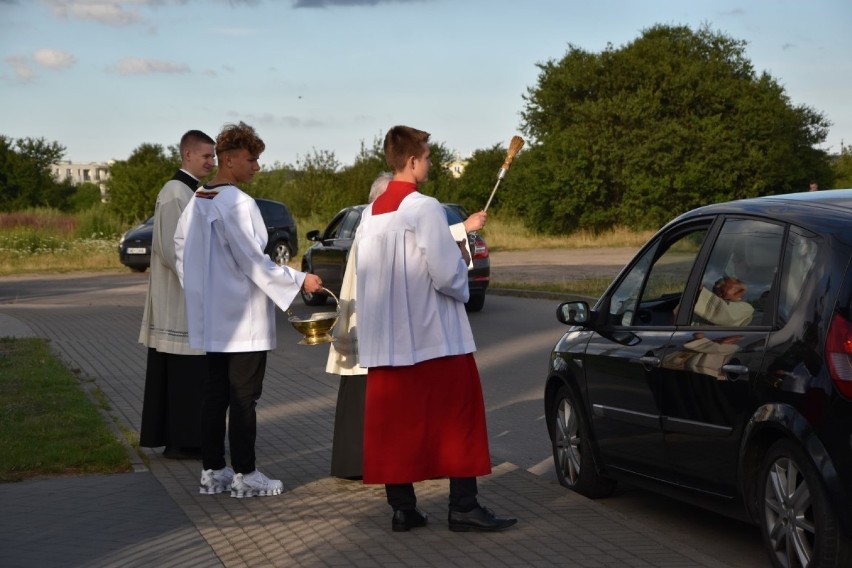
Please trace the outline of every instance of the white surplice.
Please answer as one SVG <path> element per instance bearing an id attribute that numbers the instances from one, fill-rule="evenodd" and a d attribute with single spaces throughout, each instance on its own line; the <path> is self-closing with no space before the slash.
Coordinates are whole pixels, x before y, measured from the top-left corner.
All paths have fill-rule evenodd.
<path id="1" fill-rule="evenodd" d="M 329 344 L 329 353 L 326 366 L 326 373 L 341 375 L 366 375 L 368 370 L 359 364 L 357 354 L 357 336 L 356 289 L 357 277 L 355 267 L 356 250 L 357 246 L 354 242 L 350 250 L 338 299 L 340 311 L 340 315 L 333 332 L 334 341 Z M 466 231 L 463 223 L 458 223 L 449 227 L 454 240 L 464 242 L 469 254 L 472 258 Z"/>
<path id="2" fill-rule="evenodd" d="M 446 214 L 437 199 L 415 192 L 405 197 L 396 211 L 373 215 L 373 204 L 366 208 L 355 236 L 358 357 L 358 363 L 363 367 L 410 365 L 434 358 L 475 352 L 475 344 L 464 306 L 469 297 L 468 269 L 446 224 Z"/>
<path id="3" fill-rule="evenodd" d="M 286 311 L 302 286 L 306 274 L 274 263 L 263 251 L 267 243 L 268 236 L 265 224 L 254 199 L 234 185 L 205 186 L 198 190 L 180 217 L 175 235 L 176 266 L 185 293 L 190 346 L 210 352 L 234 352 L 267 351 L 276 348 L 275 305 Z"/>

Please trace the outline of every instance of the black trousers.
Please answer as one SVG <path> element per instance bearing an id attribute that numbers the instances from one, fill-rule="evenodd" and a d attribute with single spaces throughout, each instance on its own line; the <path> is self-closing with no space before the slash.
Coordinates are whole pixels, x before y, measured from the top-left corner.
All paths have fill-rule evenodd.
<path id="1" fill-rule="evenodd" d="M 202 402 L 202 463 L 204 469 L 220 469 L 226 466 L 224 445 L 226 424 L 226 413 L 228 413 L 228 438 L 231 456 L 231 464 L 235 472 L 246 474 L 255 470 L 255 446 L 257 426 L 256 413 L 256 404 L 261 395 L 267 356 L 267 352 L 208 353 L 209 377 L 204 386 Z"/>
<path id="2" fill-rule="evenodd" d="M 467 477 L 465 478 L 450 478 L 449 511 L 466 512 L 472 510 L 478 505 L 477 498 L 478 491 L 476 477 Z M 416 508 L 416 496 L 413 484 L 385 484 L 387 501 L 394 511 Z"/>

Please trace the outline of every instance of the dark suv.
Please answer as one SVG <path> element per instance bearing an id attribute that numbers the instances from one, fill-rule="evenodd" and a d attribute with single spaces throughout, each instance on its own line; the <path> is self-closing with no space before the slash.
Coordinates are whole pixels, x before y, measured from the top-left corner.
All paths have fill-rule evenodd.
<path id="1" fill-rule="evenodd" d="M 307 238 L 315 243 L 305 251 L 302 262 L 302 270 L 319 275 L 323 281 L 323 285 L 334 294 L 339 294 L 349 253 L 356 230 L 360 222 L 362 212 L 366 205 L 359 205 L 346 208 L 337 213 L 322 232 L 315 230 L 307 232 Z M 469 300 L 465 306 L 467 311 L 480 311 L 484 305 L 486 291 L 490 281 L 490 263 L 488 247 L 480 235 L 471 233 L 468 237 L 472 258 L 472 267 L 468 270 Z M 463 222 L 469 215 L 465 209 L 456 204 L 442 204 L 447 216 L 448 226 Z M 324 305 L 328 298 L 323 294 L 312 294 L 301 290 L 302 298 L 307 305 Z"/>
<path id="2" fill-rule="evenodd" d="M 289 263 L 293 256 L 298 254 L 298 240 L 296 223 L 289 210 L 285 204 L 265 199 L 255 198 L 256 202 L 266 225 L 268 240 L 265 252 L 274 261 L 281 266 Z M 150 266 L 150 259 L 154 218 L 152 216 L 141 224 L 126 232 L 121 238 L 119 245 L 120 262 L 134 271 L 143 272 Z"/>
<path id="3" fill-rule="evenodd" d="M 852 566 L 852 235 L 852 190 L 836 190 L 750 199 L 707 206 L 689 212 L 668 223 L 641 249 L 592 308 L 582 300 L 560 304 L 556 318 L 572 328 L 557 342 L 550 359 L 544 395 L 546 418 L 560 483 L 591 498 L 612 494 L 617 480 L 627 480 L 760 525 L 769 558 L 775 566 Z"/>

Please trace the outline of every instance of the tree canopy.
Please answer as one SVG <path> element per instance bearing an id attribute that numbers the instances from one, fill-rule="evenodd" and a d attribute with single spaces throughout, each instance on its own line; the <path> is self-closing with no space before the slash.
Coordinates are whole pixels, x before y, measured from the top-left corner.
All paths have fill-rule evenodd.
<path id="1" fill-rule="evenodd" d="M 172 145 L 167 151 L 161 145 L 144 143 L 134 150 L 126 161 L 117 161 L 110 167 L 110 176 L 107 182 L 109 207 L 123 220 L 128 222 L 143 220 L 153 214 L 157 196 L 165 182 L 169 180 L 181 164 L 178 149 Z"/>
<path id="2" fill-rule="evenodd" d="M 49 142 L 42 138 L 31 138 L 13 139 L 0 134 L 0 211 L 11 211 L 31 207 L 51 207 L 62 209 L 66 207 L 68 197 L 74 190 L 69 184 L 57 181 L 52 174 L 51 165 L 61 160 L 66 149 L 57 142 Z"/>
<path id="3" fill-rule="evenodd" d="M 569 232 L 578 228 L 599 230 L 621 225 L 639 229 L 657 227 L 673 215 L 710 202 L 801 190 L 812 176 L 823 179 L 830 174 L 826 153 L 814 147 L 825 140 L 829 123 L 823 115 L 807 106 L 793 106 L 782 88 L 768 73 L 757 75 L 745 55 L 745 43 L 704 28 L 694 31 L 686 27 L 657 25 L 644 31 L 639 38 L 618 50 L 610 46 L 597 55 L 571 45 L 563 59 L 540 64 L 539 83 L 524 96 L 523 130 L 533 142 L 514 172 L 525 195 L 508 199 L 533 227 L 552 232 Z"/>

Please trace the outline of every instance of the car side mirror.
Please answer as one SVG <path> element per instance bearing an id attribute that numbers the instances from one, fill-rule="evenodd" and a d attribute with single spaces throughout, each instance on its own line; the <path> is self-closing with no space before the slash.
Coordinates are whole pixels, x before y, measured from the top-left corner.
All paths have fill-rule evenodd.
<path id="1" fill-rule="evenodd" d="M 311 230 L 306 233 L 306 238 L 310 241 L 319 241 L 320 239 L 320 235 L 319 230 Z"/>
<path id="2" fill-rule="evenodd" d="M 557 320 L 566 325 L 587 325 L 589 319 L 590 311 L 588 303 L 584 301 L 574 301 L 570 302 L 564 302 L 557 307 Z"/>

